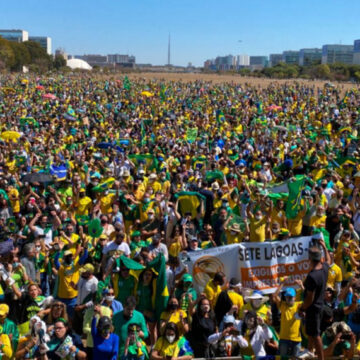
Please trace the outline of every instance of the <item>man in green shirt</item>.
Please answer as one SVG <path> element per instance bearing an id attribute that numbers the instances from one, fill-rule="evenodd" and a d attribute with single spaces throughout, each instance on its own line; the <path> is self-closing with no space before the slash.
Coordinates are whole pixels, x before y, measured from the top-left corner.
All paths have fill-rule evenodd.
<path id="1" fill-rule="evenodd" d="M 129 296 L 126 300 L 124 304 L 124 309 L 113 316 L 112 320 L 114 328 L 114 333 L 119 336 L 119 355 L 122 355 L 124 352 L 125 343 L 128 336 L 128 326 L 131 324 L 135 324 L 139 326 L 140 330 L 137 335 L 142 339 L 146 339 L 149 335 L 144 316 L 139 312 L 135 310 L 136 304 L 136 300 L 134 296 Z"/>
<path id="2" fill-rule="evenodd" d="M 7 318 L 9 311 L 9 306 L 6 304 L 0 304 L 0 325 L 3 329 L 2 333 L 8 335 L 10 339 L 12 347 L 13 353 L 17 352 L 16 351 L 19 339 L 19 332 L 17 327 L 15 323 Z"/>

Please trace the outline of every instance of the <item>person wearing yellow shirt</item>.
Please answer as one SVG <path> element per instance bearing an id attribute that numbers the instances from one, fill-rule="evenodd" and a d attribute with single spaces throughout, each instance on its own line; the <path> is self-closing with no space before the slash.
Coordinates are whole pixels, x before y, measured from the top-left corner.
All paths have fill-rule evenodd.
<path id="1" fill-rule="evenodd" d="M 70 250 L 66 250 L 63 255 L 63 258 L 60 264 L 59 260 L 60 252 L 55 255 L 54 264 L 58 272 L 57 275 L 57 280 L 56 298 L 62 302 L 67 305 L 67 311 L 69 318 L 73 318 L 78 293 L 77 284 L 80 278 L 80 268 L 82 264 L 86 261 L 88 254 L 87 248 L 85 247 L 84 253 L 80 259 L 79 255 L 81 251 L 81 247 L 78 247 L 75 256 Z"/>
<path id="2" fill-rule="evenodd" d="M 275 222 L 279 223 L 281 227 L 287 227 L 286 219 L 286 215 L 284 209 L 284 201 L 282 200 L 278 200 L 275 206 L 271 212 L 271 216 L 270 214 L 271 220 L 271 224 L 273 224 Z"/>
<path id="3" fill-rule="evenodd" d="M 307 202 L 306 200 L 301 211 L 299 211 L 295 218 L 289 219 L 287 219 L 288 224 L 288 228 L 291 234 L 291 236 L 300 236 L 302 232 L 303 224 L 303 219 L 306 214 L 308 208 L 307 206 Z"/>
<path id="4" fill-rule="evenodd" d="M 161 191 L 162 187 L 160 183 L 157 180 L 157 175 L 155 173 L 151 173 L 148 179 L 147 187 L 151 187 L 153 189 L 153 193 L 157 193 L 157 192 Z"/>
<path id="5" fill-rule="evenodd" d="M 329 268 L 328 275 L 327 283 L 327 287 L 331 287 L 336 290 L 336 291 L 339 295 L 341 287 L 341 283 L 343 279 L 341 268 L 334 262 L 334 253 L 331 251 L 329 251 L 330 258 L 331 260 L 331 264 Z"/>
<path id="6" fill-rule="evenodd" d="M 248 205 L 247 210 L 247 214 L 250 220 L 249 226 L 250 234 L 250 241 L 253 242 L 264 242 L 266 239 L 266 225 L 270 220 L 270 214 L 272 210 L 272 202 L 266 217 L 265 217 L 260 209 L 256 210 L 255 215 L 252 214 Z"/>
<path id="7" fill-rule="evenodd" d="M 112 205 L 116 198 L 116 195 L 113 193 L 109 193 L 109 191 L 107 190 L 102 194 L 100 196 L 100 209 L 102 214 L 108 214 L 112 212 Z"/>
<path id="8" fill-rule="evenodd" d="M 129 184 L 127 185 L 133 184 L 134 180 L 130 173 L 131 172 L 127 169 L 125 169 L 122 175 L 122 181 L 127 184 Z"/>
<path id="9" fill-rule="evenodd" d="M 252 294 L 244 299 L 248 302 L 242 307 L 242 308 L 240 312 L 240 319 L 243 319 L 246 312 L 249 311 L 255 311 L 257 315 L 258 316 L 262 318 L 265 322 L 267 322 L 271 314 L 271 308 L 265 303 L 268 301 L 268 297 L 263 295 L 262 291 L 254 290 Z"/>
<path id="10" fill-rule="evenodd" d="M 226 230 L 225 232 L 226 240 L 227 245 L 239 243 L 243 242 L 246 234 L 249 232 L 248 229 L 244 232 L 241 231 L 240 224 L 236 223 L 235 223 L 227 229 Z M 246 222 L 246 226 L 247 228 L 247 224 Z"/>
<path id="11" fill-rule="evenodd" d="M 209 301 L 213 309 L 215 307 L 217 299 L 222 290 L 221 287 L 225 284 L 226 280 L 226 275 L 222 272 L 217 272 L 214 276 L 214 278 L 210 280 L 209 281 L 206 285 L 204 289 L 204 293 L 206 297 Z"/>
<path id="12" fill-rule="evenodd" d="M 82 187 L 79 192 L 79 196 L 75 201 L 74 208 L 75 206 L 75 214 L 79 216 L 87 216 L 91 210 L 92 206 L 92 200 L 90 197 L 86 196 L 86 190 Z"/>
<path id="13" fill-rule="evenodd" d="M 284 300 L 279 297 L 281 289 L 282 291 L 283 284 L 280 285 L 275 293 L 273 298 L 281 314 L 280 329 L 280 335 L 279 350 L 281 358 L 296 358 L 300 350 L 300 346 L 302 338 L 300 333 L 301 319 L 297 314 L 298 310 L 302 303 L 302 302 L 296 300 L 296 293 L 295 289 L 290 287 L 286 288 L 283 294 Z"/>
<path id="14" fill-rule="evenodd" d="M 67 249 L 71 251 L 74 255 L 76 251 L 76 248 L 80 239 L 80 237 L 78 234 L 74 233 L 74 227 L 72 223 L 67 223 L 65 230 L 60 232 L 60 240 L 63 244 L 67 246 Z"/>
<path id="15" fill-rule="evenodd" d="M 170 181 L 166 179 L 166 173 L 167 172 L 163 171 L 160 173 L 160 177 L 159 182 L 161 186 L 161 192 L 164 194 L 169 194 L 170 190 Z"/>
<path id="16" fill-rule="evenodd" d="M 229 289 L 227 293 L 233 305 L 237 307 L 237 312 L 240 316 L 240 313 L 244 305 L 244 301 L 242 295 L 239 294 L 240 289 L 241 285 L 240 281 L 236 278 L 231 278 L 229 284 Z"/>
<path id="17" fill-rule="evenodd" d="M 324 213 L 324 207 L 320 205 L 316 207 L 316 214 L 310 218 L 310 226 L 316 228 L 325 228 L 326 220 L 327 216 Z"/>
<path id="18" fill-rule="evenodd" d="M 13 213 L 16 214 L 20 212 L 20 203 L 19 194 L 18 190 L 14 187 L 13 186 L 9 186 L 7 190 L 8 195 L 11 205 Z"/>

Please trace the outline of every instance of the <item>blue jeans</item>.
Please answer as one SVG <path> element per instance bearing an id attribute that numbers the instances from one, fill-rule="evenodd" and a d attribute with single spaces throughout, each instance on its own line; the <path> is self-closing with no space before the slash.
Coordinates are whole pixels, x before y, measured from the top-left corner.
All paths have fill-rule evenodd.
<path id="1" fill-rule="evenodd" d="M 59 297 L 56 299 L 62 302 L 66 305 L 67 309 L 67 313 L 69 318 L 72 319 L 74 315 L 74 310 L 76 305 L 77 297 L 71 299 L 67 299 L 59 298 Z"/>
<path id="2" fill-rule="evenodd" d="M 50 287 L 49 283 L 48 274 L 45 272 L 41 273 L 40 274 L 40 287 L 42 291 L 42 295 L 46 297 L 48 297 L 50 294 Z"/>
<path id="3" fill-rule="evenodd" d="M 300 342 L 296 342 L 289 340 L 281 340 L 280 338 L 279 347 L 279 353 L 282 359 L 288 359 L 291 357 L 296 357 L 298 354 L 300 350 Z"/>

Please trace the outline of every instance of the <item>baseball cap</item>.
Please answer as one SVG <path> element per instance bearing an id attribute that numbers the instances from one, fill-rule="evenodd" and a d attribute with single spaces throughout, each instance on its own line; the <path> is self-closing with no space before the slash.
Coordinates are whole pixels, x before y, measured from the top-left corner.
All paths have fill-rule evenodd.
<path id="1" fill-rule="evenodd" d="M 187 273 L 183 275 L 182 279 L 184 283 L 187 282 L 193 282 L 193 277 L 189 274 Z"/>
<path id="2" fill-rule="evenodd" d="M 3 316 L 8 314 L 9 312 L 9 306 L 6 304 L 0 304 L 0 316 Z"/>
<path id="3" fill-rule="evenodd" d="M 296 292 L 294 288 L 289 287 L 285 289 L 284 294 L 285 297 L 294 297 L 296 296 Z"/>
<path id="4" fill-rule="evenodd" d="M 232 323 L 233 324 L 235 323 L 235 319 L 233 315 L 225 315 L 223 319 L 223 323 L 226 324 Z"/>
<path id="5" fill-rule="evenodd" d="M 70 250 L 66 250 L 64 253 L 64 257 L 71 255 L 73 255 L 72 251 Z"/>
<path id="6" fill-rule="evenodd" d="M 86 264 L 80 268 L 80 273 L 86 273 L 84 272 L 94 273 L 94 269 L 95 270 L 93 265 L 89 263 L 87 264 Z"/>

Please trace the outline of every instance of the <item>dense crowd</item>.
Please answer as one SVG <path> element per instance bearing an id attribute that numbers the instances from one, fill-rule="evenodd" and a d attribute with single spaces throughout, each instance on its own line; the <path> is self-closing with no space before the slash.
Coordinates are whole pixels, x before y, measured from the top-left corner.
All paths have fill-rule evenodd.
<path id="1" fill-rule="evenodd" d="M 273 84 L 263 89 L 247 84 L 215 84 L 199 81 L 186 83 L 139 79 L 92 79 L 84 75 L 47 77 L 5 75 L 0 78 L 0 348 L 2 359 L 56 359 L 189 360 L 194 357 L 219 357 L 238 356 L 261 359 L 303 357 L 355 356 L 360 350 L 360 195 L 360 156 L 358 150 L 358 130 L 360 126 L 360 92 L 326 84 L 321 88 L 301 83 Z M 296 287 L 285 287 L 286 278 L 279 278 L 277 292 L 270 294 L 242 287 L 240 278 L 227 278 L 223 272 L 209 273 L 205 288 L 198 287 L 184 260 L 186 253 L 243 242 L 286 241 L 290 238 L 321 234 L 320 240 L 309 251 L 310 271 L 304 282 L 298 281 Z"/>

